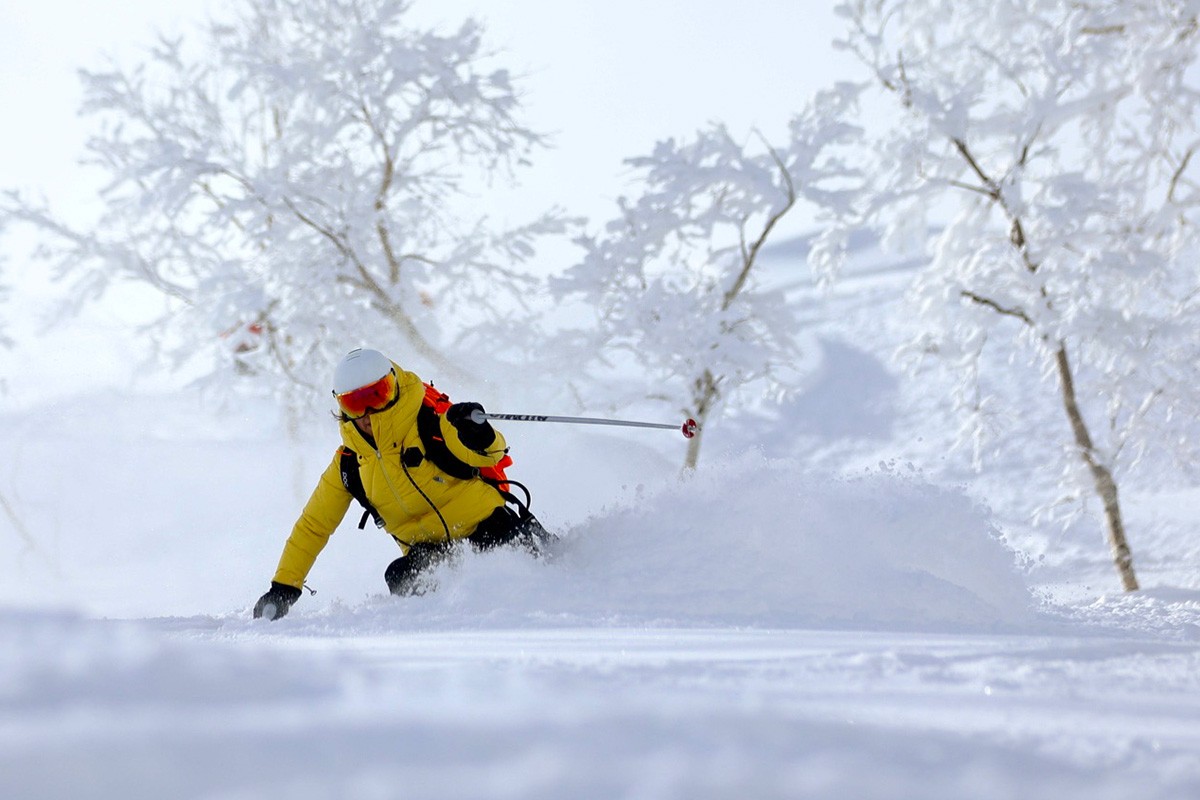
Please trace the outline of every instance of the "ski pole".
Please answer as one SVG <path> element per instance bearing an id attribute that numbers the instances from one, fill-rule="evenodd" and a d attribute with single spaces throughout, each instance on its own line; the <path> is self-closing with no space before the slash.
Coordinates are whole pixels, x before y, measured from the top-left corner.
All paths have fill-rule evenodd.
<path id="1" fill-rule="evenodd" d="M 694 419 L 687 419 L 682 425 L 624 420 L 563 416 L 514 414 L 494 413 L 475 410 L 469 415 L 472 421 L 480 424 L 489 419 L 516 421 L 551 422 L 579 424 L 605 425 L 680 430 L 686 438 L 693 438 L 699 428 Z"/>

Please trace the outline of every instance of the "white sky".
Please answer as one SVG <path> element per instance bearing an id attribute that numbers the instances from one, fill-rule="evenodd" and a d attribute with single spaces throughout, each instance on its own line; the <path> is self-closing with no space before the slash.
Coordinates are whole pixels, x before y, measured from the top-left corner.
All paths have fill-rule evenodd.
<path id="1" fill-rule="evenodd" d="M 646 153 L 657 139 L 688 135 L 713 120 L 725 121 L 737 135 L 757 126 L 774 139 L 781 135 L 787 120 L 813 91 L 831 81 L 846 63 L 828 43 L 836 29 L 831 0 L 607 0 L 603 3 L 526 0 L 416 0 L 414 19 L 454 26 L 469 14 L 485 21 L 491 44 L 505 51 L 504 60 L 523 80 L 530 123 L 537 129 L 554 133 L 556 151 L 541 155 L 523 179 L 530 207 L 538 210 L 555 203 L 599 221 L 612 213 L 612 202 L 623 189 L 621 159 Z M 67 210 L 91 196 L 75 163 L 82 151 L 87 122 L 76 116 L 80 96 L 76 69 L 100 66 L 108 53 L 128 64 L 158 29 L 176 33 L 221 5 L 215 0 L 124 0 L 119 4 L 79 0 L 0 0 L 0 105 L 5 123 L 0 127 L 0 187 L 44 191 L 56 206 Z"/>

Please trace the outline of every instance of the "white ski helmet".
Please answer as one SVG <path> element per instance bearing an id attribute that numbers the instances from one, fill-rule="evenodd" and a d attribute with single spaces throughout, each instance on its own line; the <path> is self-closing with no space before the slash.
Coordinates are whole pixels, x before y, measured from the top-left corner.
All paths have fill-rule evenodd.
<path id="1" fill-rule="evenodd" d="M 356 348 L 343 357 L 335 369 L 333 379 L 333 392 L 336 396 L 379 381 L 393 369 L 392 361 L 376 349 Z"/>

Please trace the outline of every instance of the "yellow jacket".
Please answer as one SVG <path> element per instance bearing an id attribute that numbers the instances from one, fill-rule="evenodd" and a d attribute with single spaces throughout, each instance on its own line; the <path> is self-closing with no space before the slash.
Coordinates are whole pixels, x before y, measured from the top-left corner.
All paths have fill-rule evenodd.
<path id="1" fill-rule="evenodd" d="M 371 414 L 374 448 L 351 420 L 339 424 L 344 445 L 356 455 L 366 495 L 384 521 L 386 531 L 396 539 L 405 553 L 413 543 L 465 538 L 504 501 L 496 489 L 478 478 L 463 480 L 450 476 L 425 457 L 415 466 L 403 466 L 400 453 L 410 449 L 426 450 L 418 434 L 417 419 L 426 392 L 421 378 L 396 366 L 400 397 L 389 409 Z M 353 499 L 341 480 L 340 447 L 318 482 L 286 542 L 273 581 L 300 588 L 325 544 L 342 520 Z M 495 442 L 484 453 L 471 450 L 461 443 L 457 430 L 440 416 L 440 434 L 453 456 L 473 467 L 495 466 L 506 454 L 506 441 L 497 430 Z"/>

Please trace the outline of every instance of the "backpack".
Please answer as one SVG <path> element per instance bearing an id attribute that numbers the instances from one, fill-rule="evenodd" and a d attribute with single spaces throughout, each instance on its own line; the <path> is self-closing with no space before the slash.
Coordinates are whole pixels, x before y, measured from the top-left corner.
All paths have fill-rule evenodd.
<path id="1" fill-rule="evenodd" d="M 418 436 L 425 450 L 410 448 L 401 453 L 401 464 L 405 469 L 419 465 L 423 459 L 428 459 L 441 470 L 452 477 L 463 479 L 479 478 L 495 488 L 507 502 L 512 502 L 524 509 L 528 509 L 528 501 L 523 503 L 510 493 L 510 483 L 504 470 L 514 462 L 507 453 L 495 466 L 479 468 L 466 464 L 453 455 L 441 436 L 440 418 L 451 405 L 449 397 L 429 384 L 425 384 L 425 393 L 417 418 Z M 345 488 L 364 509 L 358 528 L 363 529 L 369 517 L 379 529 L 385 526 L 383 518 L 368 500 L 359 470 L 358 458 L 355 452 L 343 446 L 339 449 L 341 478 Z M 528 499 L 528 490 L 519 484 L 522 488 Z"/>

